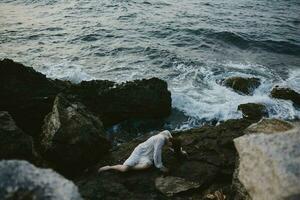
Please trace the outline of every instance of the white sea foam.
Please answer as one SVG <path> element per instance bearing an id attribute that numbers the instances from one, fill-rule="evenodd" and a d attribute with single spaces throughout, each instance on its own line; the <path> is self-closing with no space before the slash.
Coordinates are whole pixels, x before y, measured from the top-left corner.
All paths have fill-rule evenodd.
<path id="1" fill-rule="evenodd" d="M 72 81 L 70 82 L 74 83 L 80 83 L 81 81 L 85 81 L 94 80 L 95 78 L 84 71 L 82 66 L 66 63 L 60 63 L 62 64 L 51 65 L 45 66 L 41 69 L 38 70 L 45 74 L 48 78 L 64 80 Z"/>
<path id="2" fill-rule="evenodd" d="M 289 73 L 289 77 L 286 81 L 286 85 L 291 88 L 292 88 L 298 92 L 300 93 L 300 69 L 293 69 L 295 70 L 290 70 Z"/>
<path id="3" fill-rule="evenodd" d="M 170 86 L 172 93 L 172 106 L 182 111 L 187 115 L 199 120 L 212 121 L 210 120 L 224 121 L 222 120 L 241 118 L 242 116 L 241 112 L 237 110 L 238 105 L 251 102 L 252 103 L 261 103 L 266 105 L 270 117 L 282 118 L 283 119 L 294 119 L 300 117 L 300 111 L 296 109 L 290 101 L 274 99 L 269 96 L 272 87 L 277 84 L 281 85 L 285 85 L 297 90 L 300 84 L 300 71 L 292 71 L 289 78 L 285 80 L 278 79 L 278 76 L 274 76 L 273 72 L 259 66 L 248 65 L 244 67 L 240 64 L 235 64 L 233 68 L 231 63 L 228 68 L 219 69 L 209 66 L 188 66 L 180 65 L 175 67 L 179 74 L 173 81 Z M 221 85 L 219 82 L 223 79 L 231 76 L 254 77 L 259 77 L 262 83 L 259 88 L 257 88 L 252 96 L 241 95 L 226 87 Z M 240 70 L 233 70 L 237 65 Z M 181 128 L 188 128 L 185 123 Z"/>
<path id="4" fill-rule="evenodd" d="M 172 95 L 172 105 L 189 117 L 186 122 L 182 122 L 176 129 L 187 129 L 198 125 L 206 121 L 222 121 L 230 119 L 242 118 L 242 113 L 236 110 L 240 104 L 249 103 L 261 103 L 266 105 L 270 117 L 286 119 L 294 119 L 300 117 L 300 111 L 296 109 L 290 101 L 280 100 L 271 98 L 269 94 L 274 85 L 278 85 L 290 87 L 300 92 L 300 70 L 289 71 L 289 78 L 285 80 L 280 79 L 278 75 L 274 74 L 271 70 L 263 66 L 246 64 L 245 66 L 239 63 L 228 63 L 215 67 L 210 62 L 210 66 L 197 66 L 178 64 L 173 66 L 170 76 L 164 77 L 168 82 Z M 84 80 L 93 80 L 95 78 L 84 71 L 82 66 L 74 65 L 66 63 L 55 65 L 49 65 L 39 70 L 51 78 L 56 78 L 64 80 L 68 80 L 74 83 L 78 83 Z M 242 95 L 235 92 L 231 89 L 220 84 L 221 80 L 230 76 L 256 77 L 261 80 L 261 84 L 254 92 L 253 96 Z M 123 72 L 123 76 L 117 76 L 119 81 L 130 80 L 147 76 L 136 71 L 136 73 L 128 74 Z M 112 78 L 111 80 L 117 81 Z"/>

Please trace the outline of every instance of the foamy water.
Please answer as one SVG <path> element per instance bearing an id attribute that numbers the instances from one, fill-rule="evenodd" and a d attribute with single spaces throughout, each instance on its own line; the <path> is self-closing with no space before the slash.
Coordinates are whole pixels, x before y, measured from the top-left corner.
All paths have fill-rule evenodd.
<path id="1" fill-rule="evenodd" d="M 291 101 L 280 100 L 271 98 L 270 93 L 274 85 L 287 86 L 299 91 L 299 71 L 291 71 L 289 74 L 287 79 L 285 80 L 275 74 L 270 70 L 262 66 L 249 65 L 245 65 L 229 63 L 229 67 L 227 68 L 215 69 L 203 67 L 191 67 L 188 71 L 183 65 L 176 68 L 181 70 L 180 75 L 172 83 L 172 92 L 173 106 L 183 111 L 187 115 L 199 121 L 203 120 L 207 121 L 216 120 L 223 120 L 241 118 L 243 114 L 239 111 L 237 111 L 238 105 L 251 102 L 252 103 L 261 103 L 266 105 L 270 117 L 273 117 L 292 120 L 292 119 L 299 118 L 300 112 L 293 105 Z M 222 79 L 233 76 L 250 77 L 256 77 L 261 80 L 261 84 L 254 92 L 251 96 L 239 94 L 219 83 Z M 186 83 L 183 88 L 181 84 L 183 81 Z M 198 85 L 197 81 L 201 82 Z"/>
<path id="2" fill-rule="evenodd" d="M 300 117 L 300 110 L 294 107 L 292 101 L 281 100 L 270 97 L 270 93 L 273 87 L 277 85 L 285 87 L 289 87 L 299 92 L 300 90 L 300 70 L 289 70 L 285 79 L 266 67 L 260 65 L 235 63 L 230 62 L 224 65 L 229 67 L 220 66 L 212 67 L 214 64 L 212 63 L 208 66 L 199 66 L 179 64 L 174 64 L 172 73 L 160 77 L 168 82 L 170 90 L 172 94 L 172 106 L 177 109 L 183 112 L 189 118 L 172 128 L 181 129 L 185 129 L 200 125 L 204 122 L 215 121 L 222 121 L 230 119 L 242 118 L 242 113 L 236 109 L 240 104 L 249 103 L 260 103 L 265 105 L 270 117 L 292 120 Z M 93 80 L 97 78 L 86 73 L 81 66 L 73 66 L 65 63 L 56 66 L 52 65 L 41 71 L 50 78 L 58 78 L 64 80 L 69 80 L 74 83 L 79 83 L 84 80 Z M 254 91 L 253 95 L 243 95 L 235 92 L 230 88 L 225 87 L 221 83 L 222 79 L 235 76 L 246 77 L 255 77 L 261 79 L 261 85 Z M 146 75 L 137 71 L 136 73 L 128 74 L 113 80 L 119 82 L 148 77 Z"/>

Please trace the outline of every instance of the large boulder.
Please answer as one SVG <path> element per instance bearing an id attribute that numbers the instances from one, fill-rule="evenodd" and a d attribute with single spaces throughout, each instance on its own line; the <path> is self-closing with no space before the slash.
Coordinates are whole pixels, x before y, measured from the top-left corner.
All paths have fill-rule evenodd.
<path id="1" fill-rule="evenodd" d="M 235 139 L 234 142 L 238 152 L 239 156 L 238 179 L 253 200 L 266 200 L 270 199 L 275 200 L 296 199 L 300 199 L 300 145 L 300 134 L 299 125 L 296 127 L 288 129 L 286 128 L 282 129 L 282 123 L 270 123 L 272 124 L 265 129 L 260 126 L 256 125 L 258 131 L 257 133 L 251 132 L 251 133 Z M 272 134 L 269 127 L 273 127 L 274 132 Z M 262 122 L 266 124 L 267 120 Z M 276 124 L 280 125 L 275 128 Z M 285 130 L 281 132 L 280 130 Z"/>
<path id="2" fill-rule="evenodd" d="M 91 111 L 98 115 L 106 126 L 109 126 L 124 120 L 133 119 L 161 119 L 167 117 L 171 111 L 171 95 L 167 88 L 167 83 L 157 78 L 138 80 L 119 84 L 109 81 L 100 80 L 90 81 L 85 81 L 74 85 L 69 82 L 48 79 L 45 75 L 35 71 L 34 69 L 8 59 L 4 59 L 0 61 L 0 110 L 6 110 L 11 114 L 20 128 L 31 135 L 35 138 L 39 137 L 44 117 L 51 111 L 56 95 L 61 92 L 65 93 L 72 102 L 81 101 Z"/>
<path id="3" fill-rule="evenodd" d="M 183 149 L 187 151 L 188 157 L 181 156 L 176 157 L 174 153 L 165 148 L 162 155 L 164 164 L 170 171 L 168 175 L 180 181 L 174 185 L 174 192 L 171 191 L 173 197 L 179 200 L 188 199 L 203 199 L 208 194 L 215 191 L 223 191 L 229 200 L 232 195 L 230 189 L 232 176 L 235 166 L 236 153 L 233 142 L 233 139 L 244 134 L 242 131 L 252 123 L 250 121 L 243 119 L 237 120 L 230 120 L 217 126 L 206 126 L 176 133 L 173 133 L 174 137 L 179 137 L 182 141 Z M 161 177 L 161 172 L 154 168 L 144 171 L 133 171 L 126 173 L 120 173 L 112 171 L 97 173 L 97 168 L 100 166 L 123 163 L 128 157 L 136 146 L 147 139 L 150 135 L 146 135 L 127 143 L 124 143 L 109 154 L 94 168 L 90 168 L 89 171 L 76 181 L 80 191 L 84 198 L 89 199 L 155 199 L 169 199 L 167 192 L 161 192 L 158 182 L 165 184 L 170 180 L 160 182 L 157 178 Z M 184 184 L 186 188 L 183 192 L 179 187 L 180 184 Z M 207 194 L 203 192 L 210 188 Z"/>
<path id="4" fill-rule="evenodd" d="M 293 125 L 290 123 L 289 122 L 273 118 L 263 118 L 257 123 L 255 123 L 249 126 L 245 131 L 247 133 L 260 133 L 271 134 L 279 132 L 284 132 L 289 130 L 293 128 Z"/>
<path id="5" fill-rule="evenodd" d="M 239 93 L 247 95 L 251 95 L 255 89 L 259 86 L 260 86 L 260 79 L 253 77 L 249 78 L 241 77 L 232 77 L 225 79 L 223 82 L 224 85 L 231 88 L 235 91 Z"/>
<path id="6" fill-rule="evenodd" d="M 5 110 L 9 112 L 15 120 L 18 126 L 27 133 L 30 134 L 35 135 L 39 133 L 45 116 L 51 111 L 53 101 L 56 95 L 61 88 L 61 84 L 56 84 L 56 82 L 46 78 L 46 76 L 40 73 L 36 72 L 33 68 L 27 67 L 21 64 L 8 59 L 0 60 L 0 110 Z"/>
<path id="7" fill-rule="evenodd" d="M 288 100 L 290 100 L 295 104 L 299 106 L 300 106 L 300 94 L 297 92 L 289 88 L 285 88 L 277 86 L 276 86 L 272 89 L 271 94 L 271 96 L 274 98 Z"/>
<path id="8" fill-rule="evenodd" d="M 268 117 L 268 112 L 266 108 L 263 104 L 255 103 L 247 103 L 245 104 L 241 104 L 238 106 L 238 110 L 242 111 L 243 115 L 244 118 L 257 121 L 261 119 L 263 117 Z"/>
<path id="9" fill-rule="evenodd" d="M 75 172 L 93 164 L 99 160 L 103 155 L 107 153 L 110 147 L 110 144 L 106 137 L 101 121 L 87 110 L 81 103 L 71 103 L 61 94 L 59 94 L 54 101 L 52 112 L 46 116 L 41 139 L 41 144 L 43 153 L 48 160 L 53 162 L 60 169 L 68 173 Z"/>
<path id="10" fill-rule="evenodd" d="M 25 161 L 13 160 L 7 161 L 0 161 L 0 200 L 17 200 L 32 199 L 55 200 L 82 200 L 77 188 L 72 182 L 64 178 L 52 170 L 48 169 L 43 169 L 37 168 L 29 163 Z"/>
<path id="11" fill-rule="evenodd" d="M 138 118 L 138 119 L 153 118 L 163 118 L 168 116 L 171 111 L 171 93 L 168 91 L 166 82 L 157 78 L 152 78 L 150 79 L 138 80 L 119 84 L 109 81 L 104 81 L 100 80 L 94 81 L 84 81 L 79 84 L 73 86 L 67 90 L 69 100 L 70 99 L 75 99 L 79 100 L 93 112 L 98 115 L 103 122 L 105 126 L 109 126 L 127 119 Z"/>
<path id="12" fill-rule="evenodd" d="M 3 159 L 20 159 L 31 160 L 34 158 L 33 151 L 33 143 L 32 138 L 28 135 L 25 134 L 22 130 L 17 127 L 14 121 L 7 111 L 0 111 L 0 160 Z"/>

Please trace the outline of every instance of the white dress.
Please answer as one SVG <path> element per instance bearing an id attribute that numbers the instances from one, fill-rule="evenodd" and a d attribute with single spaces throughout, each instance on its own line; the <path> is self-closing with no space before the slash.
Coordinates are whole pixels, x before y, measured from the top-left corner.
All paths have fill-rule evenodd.
<path id="1" fill-rule="evenodd" d="M 136 147 L 130 156 L 123 164 L 124 165 L 130 166 L 132 167 L 137 165 L 138 164 L 147 164 L 152 165 L 154 161 L 154 163 L 155 167 L 160 168 L 164 167 L 162 161 L 162 157 L 161 155 L 163 146 L 168 138 L 172 137 L 169 131 L 163 131 L 158 134 L 151 137 L 147 140 Z"/>

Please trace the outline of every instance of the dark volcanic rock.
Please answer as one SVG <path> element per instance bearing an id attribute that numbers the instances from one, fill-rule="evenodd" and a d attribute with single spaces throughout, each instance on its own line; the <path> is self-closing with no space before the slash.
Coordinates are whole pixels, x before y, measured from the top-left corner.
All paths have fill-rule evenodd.
<path id="1" fill-rule="evenodd" d="M 18 126 L 28 134 L 35 135 L 39 133 L 45 116 L 50 112 L 52 107 L 54 98 L 61 88 L 62 84 L 56 84 L 60 81 L 53 81 L 49 79 L 44 75 L 35 71 L 33 68 L 27 67 L 21 64 L 8 59 L 0 60 L 0 110 L 6 110 L 13 116 Z"/>
<path id="2" fill-rule="evenodd" d="M 115 84 L 114 82 L 97 80 L 98 81 L 84 81 L 81 83 L 73 86 L 67 91 L 69 99 L 75 99 L 79 100 L 88 107 L 88 109 L 97 114 L 103 122 L 105 126 L 109 126 L 127 119 L 138 118 L 138 119 L 151 118 L 163 118 L 168 116 L 171 111 L 171 93 L 168 91 L 166 82 L 156 78 L 149 79 L 146 79 L 133 81 L 120 84 Z"/>
<path id="3" fill-rule="evenodd" d="M 268 113 L 266 108 L 263 104 L 253 103 L 248 103 L 244 104 L 241 104 L 238 106 L 238 110 L 242 111 L 243 115 L 243 117 L 249 119 L 258 121 L 259 120 L 263 117 L 268 117 Z"/>
<path id="4" fill-rule="evenodd" d="M 30 160 L 30 161 L 34 158 L 33 151 L 33 143 L 32 138 L 28 135 L 25 134 L 22 130 L 18 128 L 9 113 L 4 111 L 0 111 L 0 160 L 3 159 L 21 159 Z"/>
<path id="5" fill-rule="evenodd" d="M 8 59 L 0 60 L 0 110 L 5 110 L 9 112 L 15 120 L 18 126 L 23 130 L 35 138 L 39 137 L 44 117 L 51 111 L 53 104 L 56 95 L 61 92 L 65 93 L 68 98 L 72 102 L 81 101 L 91 111 L 100 117 L 106 127 L 125 120 L 136 119 L 153 119 L 158 120 L 168 116 L 171 111 L 171 95 L 167 88 L 167 83 L 159 79 L 155 78 L 140 80 L 119 84 L 109 81 L 83 81 L 82 83 L 74 85 L 68 82 L 48 79 L 45 75 L 35 71 L 34 69 Z"/>
<path id="6" fill-rule="evenodd" d="M 291 100 L 293 103 L 298 105 L 299 107 L 300 105 L 300 94 L 293 90 L 289 88 L 281 88 L 277 86 L 273 88 L 271 92 L 271 96 L 274 98 L 282 99 L 287 100 Z"/>
<path id="7" fill-rule="evenodd" d="M 82 199 L 78 191 L 78 189 L 71 181 L 67 180 L 55 172 L 51 170 L 47 169 L 40 169 L 35 167 L 29 163 L 25 161 L 9 160 L 11 161 L 0 161 L 0 200 L 31 200 L 35 199 L 52 200 L 80 200 Z"/>
<path id="8" fill-rule="evenodd" d="M 173 153 L 166 148 L 163 152 L 163 160 L 165 165 L 170 169 L 169 176 L 182 178 L 187 181 L 191 181 L 199 185 L 200 187 L 173 195 L 175 199 L 204 199 L 204 191 L 209 188 L 216 190 L 221 190 L 224 188 L 230 188 L 232 177 L 234 171 L 236 158 L 236 153 L 233 142 L 233 139 L 244 134 L 242 131 L 252 123 L 248 120 L 242 119 L 239 120 L 230 120 L 223 123 L 218 126 L 207 126 L 177 133 L 176 136 L 182 139 L 183 149 L 187 151 L 189 157 L 175 157 Z M 162 175 L 158 170 L 153 168 L 145 171 L 133 171 L 125 173 L 121 173 L 110 171 L 97 174 L 97 169 L 90 169 L 90 172 L 77 179 L 76 183 L 79 187 L 79 189 L 84 198 L 89 199 L 169 199 L 155 188 L 155 180 Z M 148 138 L 139 138 L 128 143 L 122 145 L 99 163 L 99 166 L 110 164 L 116 164 L 123 163 L 131 153 L 137 144 L 147 139 Z M 230 200 L 232 196 L 229 190 L 222 190 Z"/>
<path id="9" fill-rule="evenodd" d="M 224 85 L 231 88 L 237 92 L 240 93 L 248 95 L 251 95 L 256 88 L 260 85 L 260 80 L 257 78 L 253 78 L 235 77 L 232 77 L 225 79 L 223 82 Z"/>
<path id="10" fill-rule="evenodd" d="M 94 164 L 100 159 L 103 154 L 107 153 L 110 147 L 110 143 L 105 137 L 105 133 L 101 121 L 93 115 L 80 103 L 70 103 L 63 95 L 59 94 L 55 99 L 52 112 L 45 118 L 45 125 L 44 123 L 41 142 L 42 148 L 45 156 L 48 160 L 53 162 L 59 169 L 66 173 L 72 173 Z"/>

